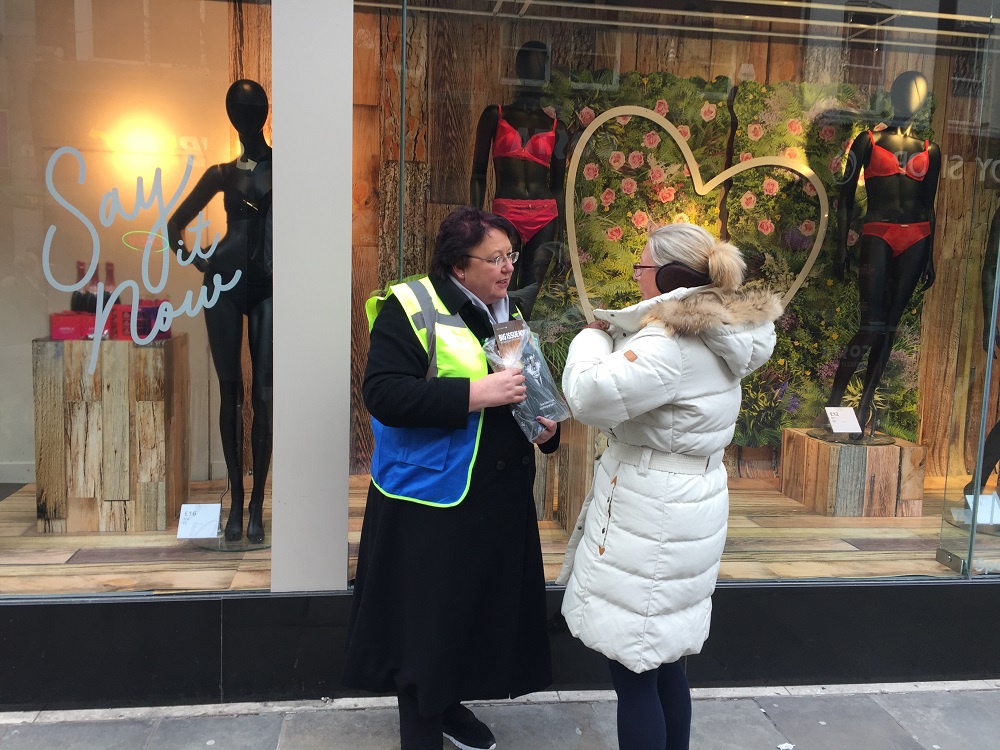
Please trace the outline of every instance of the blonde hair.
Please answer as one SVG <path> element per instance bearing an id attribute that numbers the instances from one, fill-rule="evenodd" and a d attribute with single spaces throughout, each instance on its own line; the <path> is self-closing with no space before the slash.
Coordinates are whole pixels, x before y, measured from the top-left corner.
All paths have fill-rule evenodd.
<path id="1" fill-rule="evenodd" d="M 730 243 L 721 241 L 702 227 L 688 223 L 666 225 L 653 230 L 649 235 L 648 244 L 653 262 L 659 267 L 675 260 L 703 273 L 707 273 L 711 279 L 713 288 L 729 292 L 734 291 L 742 285 L 746 266 L 739 249 Z"/>

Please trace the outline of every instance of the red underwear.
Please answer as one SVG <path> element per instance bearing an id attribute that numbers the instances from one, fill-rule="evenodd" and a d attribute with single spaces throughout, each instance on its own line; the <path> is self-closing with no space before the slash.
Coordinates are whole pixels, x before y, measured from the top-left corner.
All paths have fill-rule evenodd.
<path id="1" fill-rule="evenodd" d="M 555 199 L 528 200 L 518 199 L 505 199 L 495 198 L 492 203 L 492 213 L 505 218 L 517 229 L 523 243 L 527 243 L 538 232 L 558 216 L 557 203 Z"/>
<path id="2" fill-rule="evenodd" d="M 905 224 L 882 222 L 868 222 L 863 224 L 861 234 L 878 237 L 886 242 L 891 247 L 893 258 L 897 257 L 915 244 L 931 235 L 931 227 L 930 222 L 924 222 Z"/>

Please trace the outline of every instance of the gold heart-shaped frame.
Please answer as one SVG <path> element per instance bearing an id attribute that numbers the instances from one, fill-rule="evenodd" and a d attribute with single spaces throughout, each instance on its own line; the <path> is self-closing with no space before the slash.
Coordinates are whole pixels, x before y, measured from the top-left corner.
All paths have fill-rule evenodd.
<path id="1" fill-rule="evenodd" d="M 799 174 L 810 182 L 815 188 L 820 201 L 820 218 L 813 245 L 804 265 L 791 286 L 784 294 L 782 301 L 786 305 L 794 296 L 810 272 L 819 254 L 829 222 L 829 208 L 828 197 L 824 186 L 814 171 L 806 165 L 784 157 L 756 157 L 728 168 L 705 184 L 702 179 L 699 166 L 690 148 L 675 126 L 663 116 L 648 108 L 629 105 L 612 108 L 596 117 L 584 130 L 572 155 L 566 181 L 566 205 L 568 242 L 574 278 L 584 315 L 589 322 L 594 320 L 593 309 L 585 288 L 577 247 L 575 220 L 575 187 L 577 171 L 587 142 L 602 124 L 613 118 L 626 115 L 641 117 L 660 125 L 674 140 L 681 152 L 689 169 L 696 194 L 705 195 L 731 177 L 742 172 L 760 167 L 771 166 L 786 168 Z"/>

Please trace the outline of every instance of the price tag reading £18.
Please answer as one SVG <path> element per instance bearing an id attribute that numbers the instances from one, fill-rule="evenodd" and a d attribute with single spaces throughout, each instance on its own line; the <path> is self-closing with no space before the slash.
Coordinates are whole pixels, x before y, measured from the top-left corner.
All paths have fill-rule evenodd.
<path id="1" fill-rule="evenodd" d="M 207 503 L 203 504 L 182 504 L 179 519 L 177 538 L 181 539 L 208 538 L 214 538 L 218 536 L 221 510 L 221 503 Z"/>

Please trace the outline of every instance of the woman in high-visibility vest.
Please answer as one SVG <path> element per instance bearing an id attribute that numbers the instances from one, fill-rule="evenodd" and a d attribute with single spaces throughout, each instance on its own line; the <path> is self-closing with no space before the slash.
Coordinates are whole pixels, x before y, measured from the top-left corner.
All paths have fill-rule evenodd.
<path id="1" fill-rule="evenodd" d="M 493 334 L 492 326 L 518 315 L 506 296 L 516 257 L 517 232 L 507 220 L 471 207 L 457 209 L 441 223 L 428 276 L 392 286 L 387 295 L 368 300 L 371 343 L 362 391 L 377 440 L 362 531 L 343 678 L 348 687 L 398 694 L 401 750 L 440 749 L 446 736 L 461 748 L 495 748 L 492 732 L 459 701 L 513 697 L 542 689 L 552 681 L 546 628 L 544 577 L 533 493 L 534 449 L 511 414 L 510 405 L 526 399 L 525 377 L 517 367 L 490 374 L 482 343 Z M 533 441 L 546 454 L 558 448 L 558 424 L 539 416 L 544 431 Z"/>

